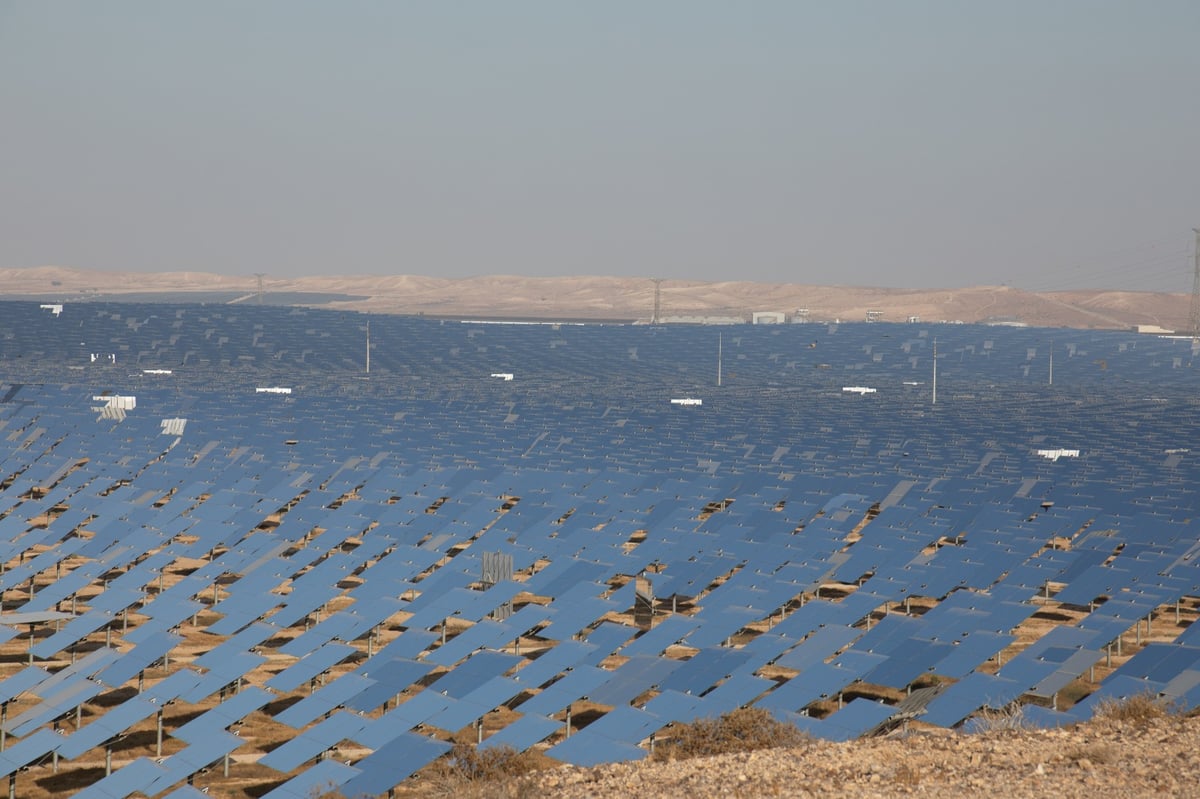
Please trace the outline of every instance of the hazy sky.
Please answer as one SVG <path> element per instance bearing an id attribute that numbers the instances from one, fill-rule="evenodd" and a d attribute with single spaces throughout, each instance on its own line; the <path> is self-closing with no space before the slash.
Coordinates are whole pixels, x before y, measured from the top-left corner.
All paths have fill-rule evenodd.
<path id="1" fill-rule="evenodd" d="M 147 271 L 203 270 L 231 274 L 616 275 L 925 287 L 1004 283 L 1022 288 L 1115 287 L 1191 291 L 1193 227 L 1200 226 L 1200 1 L 1118 0 L 667 2 L 305 2 L 297 0 L 170 2 L 0 0 L 0 267 L 54 265 Z"/>

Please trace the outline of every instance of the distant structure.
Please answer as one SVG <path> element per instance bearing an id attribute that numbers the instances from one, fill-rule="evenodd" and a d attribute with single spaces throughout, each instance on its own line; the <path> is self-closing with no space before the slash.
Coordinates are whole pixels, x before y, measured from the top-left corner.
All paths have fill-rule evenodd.
<path id="1" fill-rule="evenodd" d="M 136 409 L 136 396 L 109 395 L 92 396 L 92 401 L 101 403 L 101 405 L 92 407 L 92 411 L 98 413 L 97 421 L 106 420 L 120 422 L 125 420 L 127 411 Z"/>
<path id="2" fill-rule="evenodd" d="M 264 279 L 267 273 L 254 273 L 254 275 L 257 279 L 257 302 L 260 306 L 263 304 L 264 292 Z"/>
<path id="3" fill-rule="evenodd" d="M 654 294 L 654 301 L 653 312 L 651 320 L 651 324 L 659 325 L 661 306 L 661 285 L 664 278 L 652 278 L 655 287 Z"/>
<path id="4" fill-rule="evenodd" d="M 798 308 L 793 317 L 793 323 L 807 323 L 809 320 L 810 312 L 809 308 Z"/>
<path id="5" fill-rule="evenodd" d="M 870 309 L 866 311 L 865 320 L 866 322 L 871 323 L 877 322 L 881 320 L 883 316 L 883 311 L 876 309 Z"/>
<path id="6" fill-rule="evenodd" d="M 57 318 L 62 312 L 63 308 L 63 304 L 41 304 L 40 308 L 51 312 Z"/>
<path id="7" fill-rule="evenodd" d="M 783 312 L 765 311 L 760 311 L 756 312 L 752 312 L 752 318 L 751 320 L 753 324 L 783 324 L 787 321 L 786 316 Z"/>
<path id="8" fill-rule="evenodd" d="M 735 316 L 713 316 L 691 315 L 681 315 L 679 316 L 671 316 L 659 318 L 658 322 L 662 324 L 690 324 L 723 325 L 745 324 L 747 320 L 743 317 Z"/>

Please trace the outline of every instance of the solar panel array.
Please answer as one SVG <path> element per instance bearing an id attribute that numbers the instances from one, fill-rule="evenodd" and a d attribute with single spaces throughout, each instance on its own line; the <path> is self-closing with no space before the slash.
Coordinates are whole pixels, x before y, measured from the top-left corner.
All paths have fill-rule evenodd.
<path id="1" fill-rule="evenodd" d="M 365 372 L 365 316 L 342 312 L 243 306 L 67 304 L 57 317 L 30 303 L 0 303 L 0 652 L 0 776 L 118 759 L 82 796 L 172 795 L 252 762 L 278 775 L 267 797 L 301 797 L 324 785 L 352 795 L 383 793 L 446 752 L 452 739 L 544 749 L 550 757 L 579 765 L 640 758 L 673 725 L 747 706 L 761 706 L 819 736 L 843 741 L 906 719 L 956 727 L 981 709 L 1023 700 L 1039 724 L 1085 720 L 1103 698 L 1150 691 L 1190 708 L 1200 705 L 1196 496 L 1196 375 L 1192 342 L 1099 331 L 891 324 L 755 326 L 507 325 L 371 316 L 371 374 Z M 513 579 L 483 582 L 483 560 L 493 552 L 512 557 Z M 122 415 L 103 409 L 109 396 L 137 397 Z M 1090 695 L 1069 705 L 1063 690 L 1081 684 Z M 936 406 L 930 386 L 935 338 L 939 380 Z M 286 741 L 267 751 L 258 738 Z"/>

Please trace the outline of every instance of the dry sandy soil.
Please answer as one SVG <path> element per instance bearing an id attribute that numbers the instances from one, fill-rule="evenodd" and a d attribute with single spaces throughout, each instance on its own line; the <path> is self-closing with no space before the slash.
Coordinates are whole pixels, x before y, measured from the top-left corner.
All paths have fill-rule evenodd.
<path id="1" fill-rule="evenodd" d="M 778 311 L 791 315 L 804 308 L 812 321 L 861 321 L 869 310 L 879 311 L 883 321 L 902 322 L 915 315 L 925 322 L 1019 320 L 1029 325 L 1086 328 L 1127 328 L 1140 324 L 1182 329 L 1188 325 L 1190 295 L 1121 291 L 1068 291 L 1035 293 L 1000 285 L 952 289 L 906 289 L 766 283 L 666 280 L 661 283 L 660 316 L 719 315 L 749 316 L 753 311 Z M 284 279 L 268 276 L 264 282 L 265 292 L 334 292 L 369 298 L 335 304 L 331 307 L 382 313 L 588 319 L 648 319 L 653 315 L 655 286 L 650 279 L 607 277 L 530 278 L 514 276 L 489 276 L 458 279 L 399 275 L 391 276 L 336 276 Z M 257 298 L 257 279 L 191 272 L 151 274 L 91 271 L 49 266 L 0 270 L 0 295 L 53 294 L 66 301 L 97 292 L 134 294 L 138 292 L 219 291 L 241 292 L 242 302 Z"/>

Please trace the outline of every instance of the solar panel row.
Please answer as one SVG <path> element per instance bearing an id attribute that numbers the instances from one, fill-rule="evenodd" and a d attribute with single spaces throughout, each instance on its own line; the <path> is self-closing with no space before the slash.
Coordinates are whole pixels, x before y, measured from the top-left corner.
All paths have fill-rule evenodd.
<path id="1" fill-rule="evenodd" d="M 1055 387 L 1041 385 L 1032 366 L 1047 350 L 1047 331 L 950 326 L 810 326 L 739 330 L 729 343 L 730 382 L 695 409 L 670 406 L 672 394 L 712 385 L 696 357 L 712 332 L 703 328 L 476 326 L 397 318 L 373 320 L 372 340 L 395 343 L 372 359 L 372 380 L 357 380 L 360 316 L 288 309 L 69 305 L 57 319 L 4 303 L 0 356 L 0 384 L 0 582 L 6 612 L 70 611 L 70 621 L 36 625 L 28 650 L 35 663 L 0 680 L 0 696 L 17 705 L 3 729 L 22 739 L 4 750 L 14 771 L 55 751 L 73 761 L 145 722 L 167 702 L 206 707 L 193 721 L 166 730 L 188 746 L 159 765 L 139 759 L 97 784 L 105 797 L 164 791 L 246 745 L 226 730 L 270 718 L 298 731 L 261 762 L 294 776 L 270 795 L 301 795 L 318 775 L 354 791 L 384 791 L 445 751 L 441 739 L 504 706 L 509 722 L 486 739 L 526 747 L 548 741 L 550 755 L 581 764 L 643 756 L 641 742 L 664 726 L 755 702 L 831 739 L 858 736 L 891 717 L 895 705 L 858 699 L 832 711 L 816 704 L 865 685 L 903 691 L 934 675 L 950 685 L 928 704 L 924 720 L 953 726 L 983 706 L 1054 695 L 1123 646 L 1137 653 L 1104 674 L 1096 693 L 1071 709 L 1041 713 L 1047 724 L 1086 716 L 1101 697 L 1144 687 L 1200 704 L 1194 639 L 1196 466 L 1185 450 L 1195 431 L 1188 343 L 1090 331 L 1056 331 Z M 1071 620 L 1025 647 L 1012 632 L 1045 608 Z M 349 767 L 305 764 L 347 739 L 375 752 Z M 482 551 L 512 554 L 517 580 L 483 585 Z M 932 408 L 921 385 L 936 334 L 945 399 Z M 84 359 L 96 341 L 139 367 L 172 366 L 170 377 Z M 649 626 L 634 619 L 633 577 L 647 578 L 657 598 Z M 138 396 L 120 422 L 93 410 L 104 391 Z M 68 736 L 43 735 L 82 703 L 100 715 Z M 92 699 L 156 671 L 133 700 L 107 708 Z M 567 739 L 564 713 L 584 698 L 600 715 Z M 879 385 L 876 395 L 842 396 L 845 380 Z M 257 394 L 253 386 L 288 383 L 295 394 Z M 1187 618 L 1176 625 L 1165 611 L 1186 598 Z M 165 436 L 162 419 L 187 417 L 187 427 Z M 272 712 L 272 700 L 306 690 L 312 693 Z M 1157 638 L 1147 646 L 1140 631 L 1156 613 Z M 497 368 L 521 376 L 510 383 L 486 379 Z M 23 646 L 25 630 L 14 625 L 6 647 Z"/>

